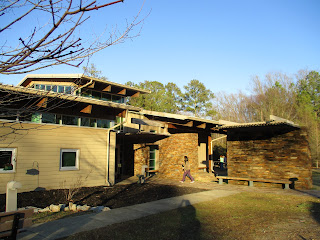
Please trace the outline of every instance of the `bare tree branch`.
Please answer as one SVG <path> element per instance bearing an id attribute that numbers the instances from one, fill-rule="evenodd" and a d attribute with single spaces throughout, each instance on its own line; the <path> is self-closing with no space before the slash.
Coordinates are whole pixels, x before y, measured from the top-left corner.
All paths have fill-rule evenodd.
<path id="1" fill-rule="evenodd" d="M 83 1 L 81 0 L 69 0 L 65 1 L 59 0 L 27 0 L 21 5 L 19 1 L 7 2 L 7 6 L 0 7 L 0 35 L 14 30 L 18 22 L 25 21 L 34 14 L 41 12 L 45 13 L 49 24 L 39 27 L 34 26 L 31 34 L 27 37 L 18 36 L 18 47 L 12 47 L 9 41 L 5 41 L 0 48 L 0 74 L 17 74 L 26 73 L 51 66 L 65 64 L 77 67 L 82 63 L 84 59 L 101 50 L 139 35 L 141 30 L 132 36 L 130 34 L 134 28 L 143 23 L 144 19 L 139 20 L 141 9 L 131 22 L 120 32 L 116 29 L 109 33 L 107 40 L 102 40 L 102 35 L 98 38 L 89 40 L 91 42 L 86 42 L 75 34 L 75 30 L 79 28 L 90 16 L 85 17 L 86 13 L 108 7 L 122 2 L 125 0 L 119 0 L 106 3 L 100 3 L 94 0 Z M 1 17 L 6 15 L 6 18 L 15 16 L 9 11 L 16 7 L 24 11 L 20 16 L 13 19 L 8 23 L 3 20 L 4 27 L 1 28 Z"/>

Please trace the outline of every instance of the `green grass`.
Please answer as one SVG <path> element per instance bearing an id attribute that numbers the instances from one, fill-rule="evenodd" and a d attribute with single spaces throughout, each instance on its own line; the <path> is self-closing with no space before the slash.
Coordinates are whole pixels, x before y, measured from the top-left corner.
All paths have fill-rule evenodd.
<path id="1" fill-rule="evenodd" d="M 33 215 L 32 220 L 33 224 L 42 223 L 43 223 L 60 219 L 68 217 L 77 216 L 89 213 L 91 213 L 90 211 L 88 212 L 75 212 L 69 211 L 65 212 L 61 211 L 62 212 L 48 212 L 38 213 Z"/>
<path id="2" fill-rule="evenodd" d="M 154 215 L 133 221 L 113 225 L 103 228 L 81 233 L 67 238 L 68 239 L 161 239 L 260 239 L 260 237 L 269 237 L 265 239 L 303 239 L 297 236 L 311 239 L 320 234 L 320 199 L 306 196 L 266 194 L 262 193 L 241 193 L 235 195 L 174 210 L 167 212 Z M 292 235 L 294 238 L 287 238 Z"/>

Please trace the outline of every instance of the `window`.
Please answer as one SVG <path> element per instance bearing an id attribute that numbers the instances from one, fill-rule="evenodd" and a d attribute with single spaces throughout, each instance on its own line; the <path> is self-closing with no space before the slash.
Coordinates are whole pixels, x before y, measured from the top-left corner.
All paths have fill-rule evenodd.
<path id="1" fill-rule="evenodd" d="M 117 96 L 113 95 L 112 98 L 112 102 L 118 103 L 122 103 L 120 102 L 122 101 L 120 96 Z"/>
<path id="2" fill-rule="evenodd" d="M 62 118 L 62 124 L 65 125 L 78 125 L 78 118 L 76 117 L 71 116 L 67 116 L 63 115 Z"/>
<path id="3" fill-rule="evenodd" d="M 157 153 L 156 152 L 158 148 L 158 146 L 154 145 L 150 146 L 149 147 L 150 151 L 149 152 L 149 170 L 155 170 L 156 168 L 156 157 Z"/>
<path id="4" fill-rule="evenodd" d="M 16 149 L 14 148 L 0 148 L 0 173 L 6 173 L 15 172 L 16 154 Z"/>
<path id="5" fill-rule="evenodd" d="M 110 121 L 109 120 L 101 119 L 97 119 L 97 127 L 100 128 L 109 128 L 110 126 Z"/>
<path id="6" fill-rule="evenodd" d="M 55 124 L 56 122 L 56 115 L 51 113 L 42 113 L 42 123 L 50 123 Z"/>
<path id="7" fill-rule="evenodd" d="M 64 93 L 64 86 L 58 86 L 58 93 Z"/>
<path id="8" fill-rule="evenodd" d="M 101 98 L 101 100 L 107 101 L 111 101 L 111 95 L 106 93 L 102 93 Z"/>
<path id="9" fill-rule="evenodd" d="M 61 149 L 60 154 L 60 170 L 78 170 L 79 168 L 79 150 L 77 149 Z"/>

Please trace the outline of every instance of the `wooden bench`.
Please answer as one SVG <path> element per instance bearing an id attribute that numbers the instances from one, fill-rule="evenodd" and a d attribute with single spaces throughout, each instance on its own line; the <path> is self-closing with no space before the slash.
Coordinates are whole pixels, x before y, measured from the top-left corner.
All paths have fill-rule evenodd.
<path id="1" fill-rule="evenodd" d="M 0 238 L 3 239 L 16 239 L 17 233 L 22 229 L 26 227 L 28 227 L 32 225 L 32 217 L 34 210 L 32 209 L 28 209 L 24 210 L 21 210 L 9 212 L 1 212 L 0 215 Z"/>
<path id="2" fill-rule="evenodd" d="M 225 176 L 217 176 L 215 177 L 219 180 L 219 184 L 223 184 L 223 181 L 224 179 L 229 180 L 247 181 L 248 181 L 249 184 L 247 184 L 251 187 L 253 186 L 253 182 L 264 182 L 271 183 L 284 184 L 284 189 L 289 189 L 289 184 L 291 184 L 291 181 L 289 180 L 284 180 L 268 179 L 250 178 L 237 177 Z"/>

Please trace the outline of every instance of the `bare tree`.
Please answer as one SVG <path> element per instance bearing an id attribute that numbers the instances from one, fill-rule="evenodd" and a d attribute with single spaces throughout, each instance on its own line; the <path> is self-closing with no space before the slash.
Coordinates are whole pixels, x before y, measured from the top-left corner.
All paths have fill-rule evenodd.
<path id="1" fill-rule="evenodd" d="M 123 2 L 125 0 L 119 0 L 110 2 L 90 0 L 25 0 L 23 1 L 15 0 L 0 1 L 0 74 L 17 74 L 26 73 L 51 66 L 65 64 L 77 67 L 82 63 L 85 58 L 112 45 L 120 43 L 125 40 L 139 35 L 140 29 L 131 37 L 132 30 L 143 21 L 138 19 L 141 9 L 131 22 L 121 32 L 117 29 L 112 30 L 103 40 L 101 36 L 87 42 L 79 37 L 75 31 L 89 19 L 88 13 Z M 36 16 L 40 16 L 46 19 L 47 23 L 32 25 L 33 20 Z M 32 28 L 28 33 L 16 30 L 23 24 L 24 28 Z M 17 42 L 8 39 L 8 37 L 16 36 Z"/>

